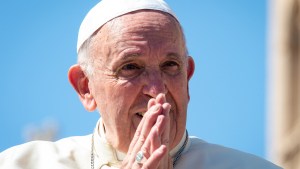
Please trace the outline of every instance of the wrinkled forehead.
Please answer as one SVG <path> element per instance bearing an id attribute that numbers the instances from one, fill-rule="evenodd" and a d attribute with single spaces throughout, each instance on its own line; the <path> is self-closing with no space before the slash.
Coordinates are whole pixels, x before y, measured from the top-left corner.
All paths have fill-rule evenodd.
<path id="1" fill-rule="evenodd" d="M 136 51 L 131 53 L 143 53 L 147 51 L 148 47 L 154 49 L 154 48 L 159 52 L 158 48 L 171 51 L 176 51 L 180 55 L 186 55 L 186 50 L 184 36 L 180 25 L 174 17 L 168 14 L 159 11 L 147 10 L 141 10 L 128 13 L 113 19 L 105 24 L 95 32 L 89 40 L 88 45 L 89 55 L 93 57 L 101 56 L 102 59 L 104 56 L 110 56 L 126 49 L 127 52 L 134 49 Z M 105 57 L 107 59 L 112 59 L 112 57 Z"/>
<path id="2" fill-rule="evenodd" d="M 77 53 L 83 44 L 83 43 L 101 27 L 109 21 L 113 19 L 128 13 L 141 10 L 152 10 L 167 13 L 175 18 L 176 18 L 175 14 L 172 11 L 168 5 L 162 0 L 106 0 L 102 0 L 95 6 L 90 10 L 84 19 L 80 27 L 78 35 L 77 48 Z"/>

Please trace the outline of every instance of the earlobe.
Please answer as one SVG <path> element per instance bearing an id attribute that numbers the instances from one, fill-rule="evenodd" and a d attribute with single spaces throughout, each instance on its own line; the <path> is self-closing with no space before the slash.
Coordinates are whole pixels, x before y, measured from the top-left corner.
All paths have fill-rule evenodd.
<path id="1" fill-rule="evenodd" d="M 82 103 L 87 111 L 91 112 L 95 110 L 97 106 L 94 98 L 90 93 L 86 94 L 85 93 L 84 97 L 80 97 L 80 99 Z"/>
<path id="2" fill-rule="evenodd" d="M 94 98 L 90 90 L 89 85 L 89 80 L 88 78 L 82 70 L 80 66 L 77 64 L 70 67 L 68 74 L 69 81 L 73 87 L 76 91 L 80 99 L 80 100 L 87 111 L 93 111 L 95 110 L 97 106 Z"/>

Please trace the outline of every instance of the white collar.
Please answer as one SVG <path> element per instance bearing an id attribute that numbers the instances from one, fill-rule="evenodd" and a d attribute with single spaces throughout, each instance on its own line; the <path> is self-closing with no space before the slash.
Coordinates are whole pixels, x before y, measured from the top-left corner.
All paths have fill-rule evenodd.
<path id="1" fill-rule="evenodd" d="M 105 137 L 105 133 L 103 123 L 101 118 L 100 118 L 97 123 L 96 127 L 94 131 L 94 146 L 95 154 L 97 158 L 95 160 L 95 166 L 99 166 L 97 167 L 99 168 L 104 165 L 112 166 L 116 167 L 120 167 L 122 160 L 125 158 L 126 154 L 119 151 L 113 148 L 107 141 Z M 173 148 L 170 152 L 170 156 L 174 157 L 175 155 L 183 145 L 185 141 L 186 136 L 186 132 L 184 132 L 184 134 L 181 140 L 178 145 Z"/>

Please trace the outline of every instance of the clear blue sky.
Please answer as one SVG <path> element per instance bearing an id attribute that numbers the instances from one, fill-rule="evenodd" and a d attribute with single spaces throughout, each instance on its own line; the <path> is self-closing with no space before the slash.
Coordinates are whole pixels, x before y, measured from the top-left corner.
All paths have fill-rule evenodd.
<path id="1" fill-rule="evenodd" d="M 195 135 L 207 141 L 235 148 L 265 157 L 266 71 L 266 39 L 267 5 L 265 0 L 253 0 L 249 1 L 237 0 L 213 0 L 173 1 L 167 1 L 176 13 L 184 28 L 190 54 L 194 57 L 196 64 L 196 72 L 190 83 L 191 99 L 189 107 L 187 127 L 191 135 Z M 77 31 L 82 20 L 89 9 L 99 1 L 95 0 L 86 1 L 78 0 L 60 0 L 44 1 L 31 0 L 23 1 L 2 1 L 0 8 L 1 65 L 0 102 L 0 133 L 1 137 L 0 146 L 0 151 L 17 144 L 23 143 L 23 135 L 24 127 L 31 124 L 39 126 L 48 119 L 53 119 L 57 121 L 60 127 L 59 138 L 75 135 L 85 135 L 91 133 L 99 116 L 95 113 L 89 113 L 85 111 L 67 79 L 67 72 L 69 67 L 76 62 L 76 51 Z"/>

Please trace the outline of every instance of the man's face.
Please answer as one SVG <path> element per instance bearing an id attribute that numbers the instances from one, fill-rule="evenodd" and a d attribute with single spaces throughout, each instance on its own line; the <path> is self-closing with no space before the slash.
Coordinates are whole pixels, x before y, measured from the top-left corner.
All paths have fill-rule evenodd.
<path id="1" fill-rule="evenodd" d="M 94 73 L 89 79 L 89 89 L 96 102 L 98 110 L 99 110 L 105 127 L 106 137 L 111 144 L 120 151 L 127 152 L 128 148 L 136 130 L 142 118 L 141 114 L 147 111 L 147 104 L 150 98 L 154 98 L 160 93 L 165 93 L 167 102 L 171 104 L 170 119 L 170 127 L 171 129 L 169 142 L 171 148 L 175 147 L 179 142 L 185 131 L 187 105 L 189 100 L 188 87 L 188 82 L 193 70 L 189 70 L 189 64 L 194 61 L 186 55 L 184 40 L 178 24 L 173 17 L 159 12 L 151 11 L 140 11 L 133 13 L 127 14 L 117 18 L 104 25 L 95 35 L 91 43 L 90 53 L 94 60 Z"/>

